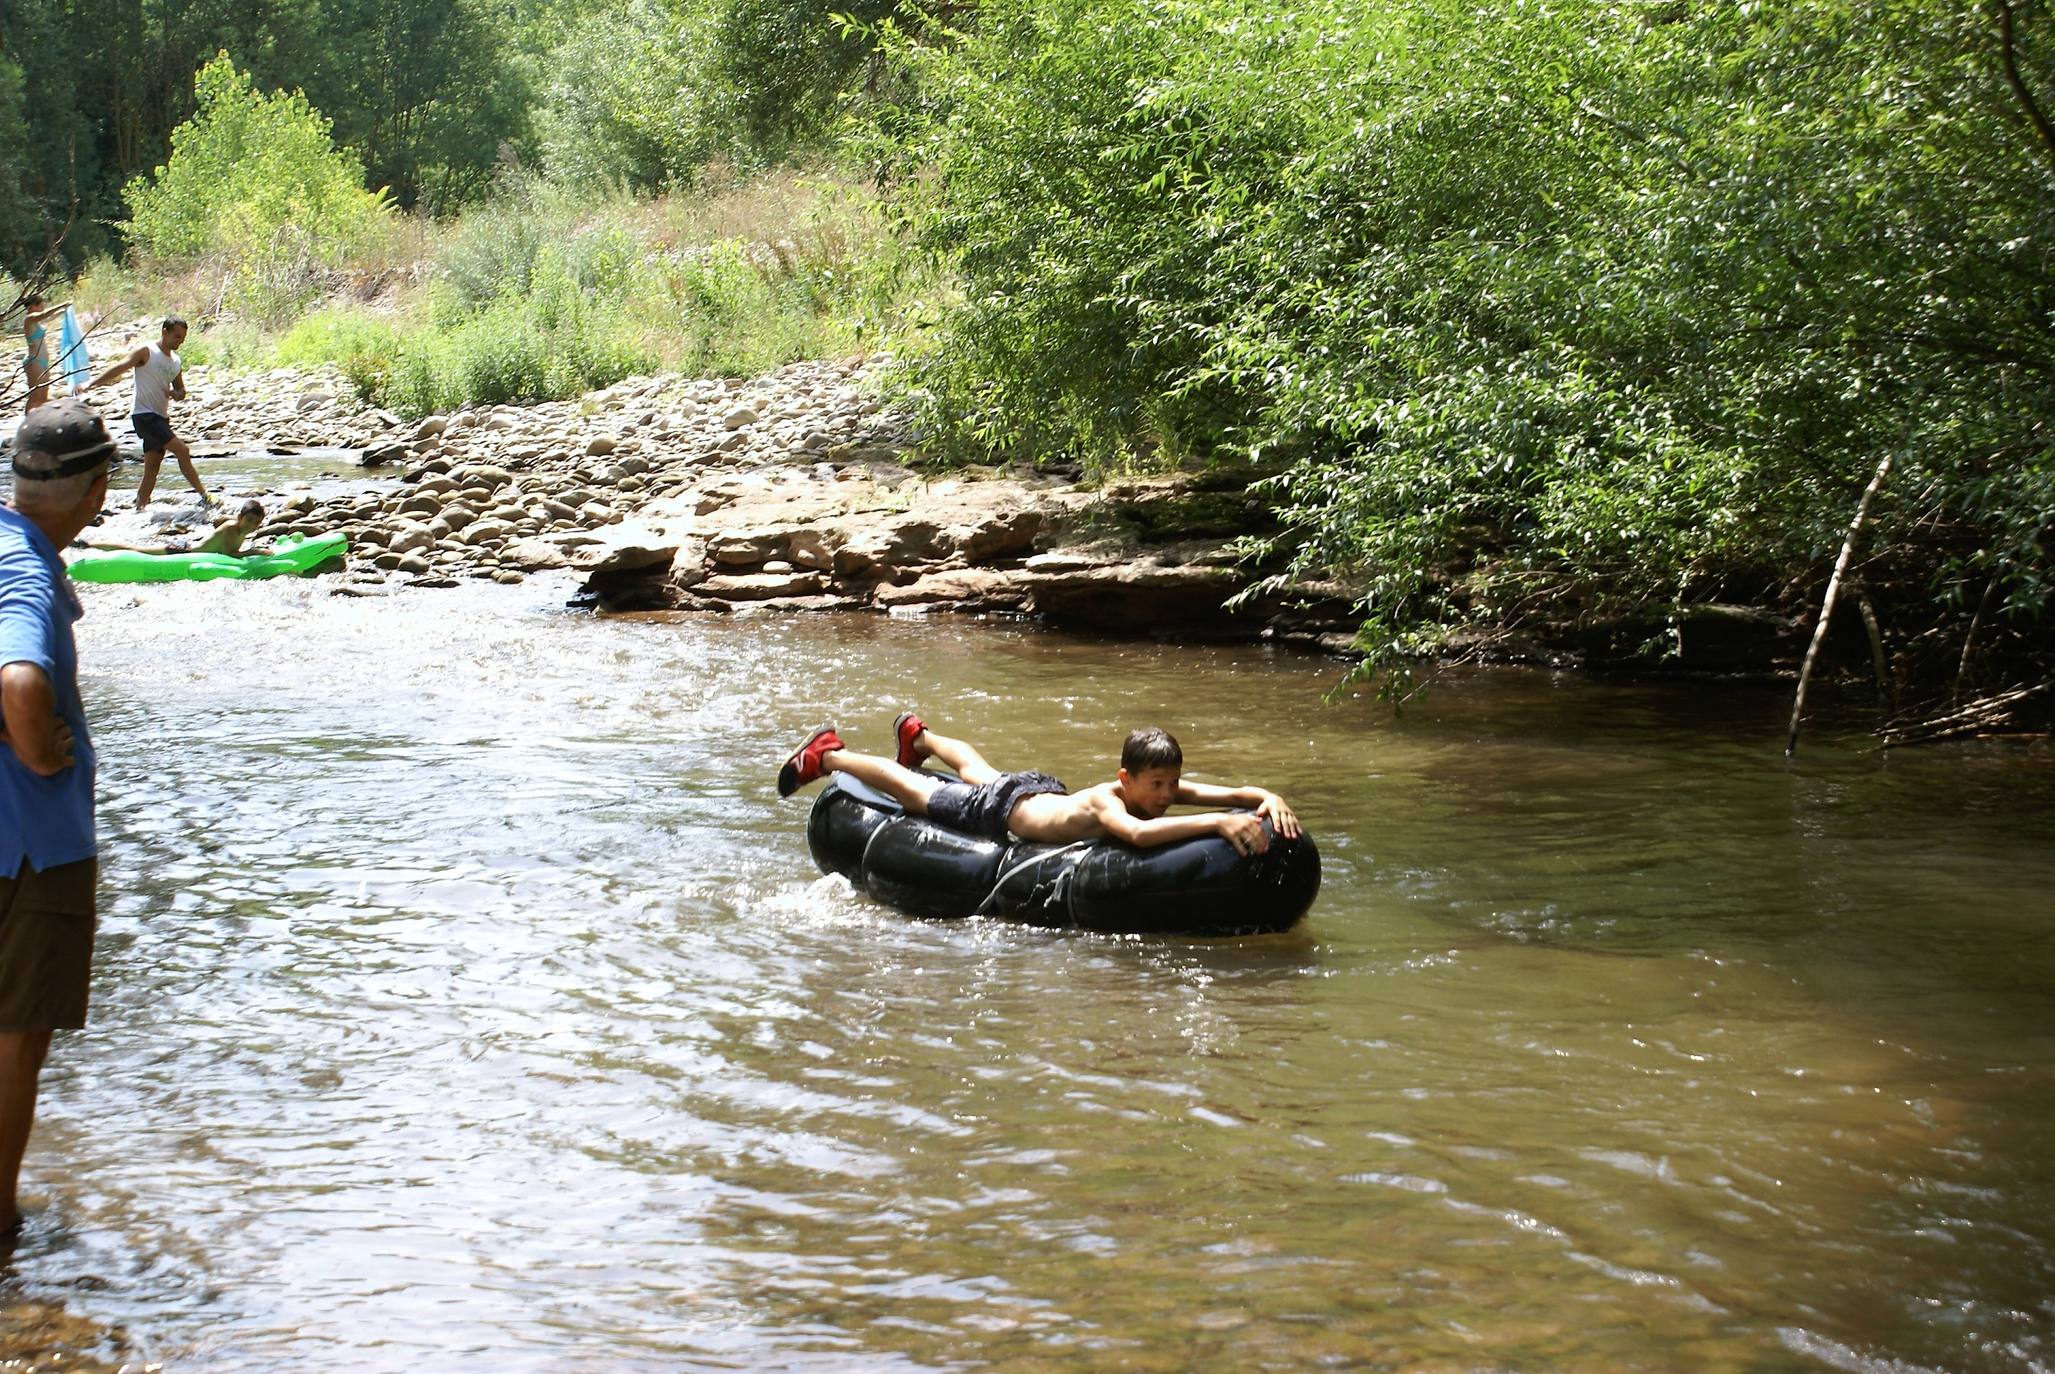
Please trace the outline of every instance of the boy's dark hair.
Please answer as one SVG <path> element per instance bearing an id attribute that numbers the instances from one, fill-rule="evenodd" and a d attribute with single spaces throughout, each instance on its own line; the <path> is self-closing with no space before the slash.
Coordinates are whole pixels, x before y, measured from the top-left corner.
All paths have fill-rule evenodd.
<path id="1" fill-rule="evenodd" d="M 264 509 L 261 503 L 255 499 L 245 500 L 239 512 L 240 517 L 255 517 L 260 523 L 264 515 Z"/>
<path id="2" fill-rule="evenodd" d="M 1121 768 L 1131 775 L 1153 768 L 1182 768 L 1182 753 L 1178 742 L 1166 731 L 1153 726 L 1132 731 L 1124 743 L 1121 754 Z"/>

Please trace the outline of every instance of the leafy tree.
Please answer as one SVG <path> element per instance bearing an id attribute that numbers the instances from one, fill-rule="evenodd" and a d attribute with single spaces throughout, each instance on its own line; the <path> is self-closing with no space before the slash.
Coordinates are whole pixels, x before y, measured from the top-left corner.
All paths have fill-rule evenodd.
<path id="1" fill-rule="evenodd" d="M 922 240 L 964 274 L 964 301 L 914 379 L 945 432 L 982 449 L 1066 447 L 1095 460 L 1155 450 L 1287 464 L 1274 486 L 1292 523 L 1295 571 L 1341 572 L 1357 586 L 1373 659 L 1423 647 L 1458 624 L 1661 622 L 1699 601 L 1740 600 L 1804 609 L 1879 453 L 1899 454 L 1901 473 L 1862 573 L 1909 671 L 1931 677 L 1962 648 L 1961 606 L 1988 600 L 1984 643 L 2033 661 L 2051 609 L 2045 517 L 2053 509 L 2055 259 L 2035 250 L 2055 227 L 2055 147 L 2035 97 L 2055 90 L 2054 20 L 2040 3 L 1937 7 L 1905 0 L 1801 0 L 1781 6 L 1305 2 L 1286 12 L 1242 0 L 994 0 L 948 44 L 880 34 L 920 90 L 885 140 L 904 157 Z"/>
<path id="2" fill-rule="evenodd" d="M 838 139 L 845 108 L 875 97 L 889 77 L 869 32 L 899 14 L 898 0 L 859 0 L 844 6 L 815 0 L 622 0 L 579 16 L 548 61 L 551 77 L 537 119 L 543 161 L 551 174 L 579 184 L 617 184 L 644 190 L 693 180 L 710 161 L 755 170 L 827 151 Z"/>
<path id="3" fill-rule="evenodd" d="M 714 64 L 715 14 L 706 4 L 665 0 L 629 0 L 616 6 L 593 11 L 578 18 L 548 62 L 552 74 L 536 119 L 543 163 L 553 177 L 578 185 L 616 185 L 649 191 L 689 177 L 712 158 L 731 155 L 741 147 L 723 107 L 724 88 L 707 77 Z"/>
<path id="4" fill-rule="evenodd" d="M 29 138 L 21 68 L 9 58 L 0 54 L 0 242 L 14 249 L 0 265 L 22 272 L 31 266 L 34 259 L 19 250 L 30 243 L 38 217 L 26 191 L 31 169 L 28 144 Z"/>
<path id="5" fill-rule="evenodd" d="M 751 147 L 764 161 L 776 161 L 826 142 L 840 120 L 847 98 L 877 89 L 885 70 L 870 35 L 885 20 L 908 22 L 896 0 L 726 0 L 719 10 L 716 47 L 718 77 L 734 92 L 732 106 Z"/>
<path id="6" fill-rule="evenodd" d="M 486 188 L 503 147 L 526 145 L 533 82 L 502 9 L 478 0 L 320 0 L 325 57 L 316 76 L 305 84 L 334 117 L 337 139 L 359 152 L 373 184 L 388 187 L 397 205 L 446 212 Z"/>
<path id="7" fill-rule="evenodd" d="M 263 94 L 224 52 L 196 73 L 196 115 L 172 133 L 172 157 L 149 178 L 134 178 L 124 193 L 131 209 L 130 234 L 138 248 L 165 259 L 220 254 L 247 276 L 294 258 L 333 264 L 372 241 L 387 228 L 388 209 L 384 197 L 364 190 L 360 163 L 332 145 L 328 122 L 297 92 Z"/>

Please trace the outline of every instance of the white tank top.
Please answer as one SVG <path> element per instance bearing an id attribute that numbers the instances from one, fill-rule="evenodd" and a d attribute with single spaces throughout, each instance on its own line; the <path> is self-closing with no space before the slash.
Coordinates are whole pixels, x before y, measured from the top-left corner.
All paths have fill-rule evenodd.
<path id="1" fill-rule="evenodd" d="M 170 410 L 170 386 L 182 370 L 182 363 L 175 352 L 167 352 L 158 344 L 146 345 L 147 356 L 145 362 L 134 370 L 135 391 L 132 409 L 134 413 L 149 413 L 168 418 Z"/>

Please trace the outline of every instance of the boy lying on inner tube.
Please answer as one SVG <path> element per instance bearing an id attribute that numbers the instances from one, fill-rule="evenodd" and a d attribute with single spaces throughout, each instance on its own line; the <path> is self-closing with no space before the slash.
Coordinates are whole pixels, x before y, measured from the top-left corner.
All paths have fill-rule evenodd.
<path id="1" fill-rule="evenodd" d="M 781 798 L 831 772 L 843 772 L 897 799 L 910 814 L 923 815 L 949 828 L 1003 842 L 1010 835 L 1034 842 L 1061 843 L 1107 838 L 1143 848 L 1212 835 L 1223 837 L 1242 855 L 1261 854 L 1269 844 L 1260 820 L 1267 817 L 1280 837 L 1292 839 L 1301 833 L 1297 818 L 1279 795 L 1257 787 L 1226 788 L 1182 781 L 1182 751 L 1173 736 L 1159 728 L 1136 729 L 1124 743 L 1117 780 L 1072 793 L 1057 779 L 1040 772 L 1000 773 L 966 742 L 934 732 L 910 711 L 895 720 L 896 759 L 850 751 L 832 728 L 817 729 L 788 757 L 777 778 Z M 1170 817 L 1165 814 L 1172 804 L 1252 807 L 1253 811 Z M 935 758 L 956 772 L 960 782 L 917 771 L 925 758 Z"/>
<path id="2" fill-rule="evenodd" d="M 160 546 L 146 546 L 107 541 L 78 540 L 78 546 L 99 550 L 127 551 L 151 554 L 217 553 L 231 556 L 241 556 L 243 545 L 249 535 L 263 524 L 265 513 L 261 503 L 253 499 L 244 503 L 235 517 L 218 525 L 203 541 L 194 546 L 173 542 Z"/>

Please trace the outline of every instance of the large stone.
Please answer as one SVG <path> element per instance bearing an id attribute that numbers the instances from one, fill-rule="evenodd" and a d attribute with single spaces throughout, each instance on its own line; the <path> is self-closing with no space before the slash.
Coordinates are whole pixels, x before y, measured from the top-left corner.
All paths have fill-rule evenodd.
<path id="1" fill-rule="evenodd" d="M 614 452 L 619 442 L 613 437 L 605 435 L 595 435 L 587 441 L 584 451 L 587 455 L 608 455 Z"/>
<path id="2" fill-rule="evenodd" d="M 756 567 L 785 551 L 792 532 L 787 526 L 767 526 L 725 530 L 708 540 L 708 557 L 715 564 L 732 567 Z"/>
<path id="3" fill-rule="evenodd" d="M 727 574 L 705 578 L 692 589 L 699 596 L 726 601 L 754 601 L 781 597 L 815 595 L 825 590 L 820 574 L 805 572 L 781 573 Z"/>
<path id="4" fill-rule="evenodd" d="M 426 524 L 409 521 L 395 526 L 385 542 L 390 552 L 402 554 L 429 547 L 435 543 L 435 536 Z M 373 532 L 367 531 L 367 537 Z"/>
<path id="5" fill-rule="evenodd" d="M 832 569 L 835 549 L 840 543 L 840 531 L 815 527 L 805 527 L 792 532 L 787 542 L 787 551 L 793 562 L 803 567 L 824 570 Z"/>
<path id="6" fill-rule="evenodd" d="M 681 540 L 668 572 L 668 580 L 674 587 L 691 588 L 706 580 L 712 574 L 708 564 L 707 543 L 701 539 L 689 537 Z"/>
<path id="7" fill-rule="evenodd" d="M 668 568 L 677 554 L 679 541 L 645 525 L 628 522 L 615 525 L 602 532 L 598 539 L 577 549 L 572 565 L 586 569 L 595 577 L 634 572 L 657 567 Z"/>
<path id="8" fill-rule="evenodd" d="M 1031 610 L 1053 621 L 1116 629 L 1148 629 L 1220 618 L 1224 601 L 1240 587 L 1240 580 L 1231 569 L 1211 564 L 1169 564 L 1146 558 L 1072 572 L 1050 572 L 1030 574 Z"/>
<path id="9" fill-rule="evenodd" d="M 879 586 L 872 595 L 877 604 L 891 610 L 932 609 L 967 609 L 1022 610 L 1030 593 L 1020 577 L 988 569 L 963 568 L 930 573 L 905 584 Z"/>
<path id="10" fill-rule="evenodd" d="M 504 468 L 486 464 L 468 464 L 454 471 L 454 475 L 464 487 L 481 486 L 494 490 L 506 485 L 514 480 L 512 474 Z"/>
<path id="11" fill-rule="evenodd" d="M 901 516 L 882 524 L 870 524 L 857 530 L 833 551 L 833 570 L 838 577 L 880 576 L 934 560 L 938 550 L 939 525 L 930 520 L 916 516 Z"/>
<path id="12" fill-rule="evenodd" d="M 1021 557 L 1031 552 L 1036 538 L 1044 525 L 1041 513 L 1028 507 L 994 510 L 976 523 L 951 526 L 946 532 L 949 541 L 966 563 L 977 564 Z"/>
<path id="13" fill-rule="evenodd" d="M 499 551 L 502 565 L 530 571 L 568 567 L 572 560 L 566 550 L 547 540 L 538 538 L 529 538 L 510 541 Z"/>

